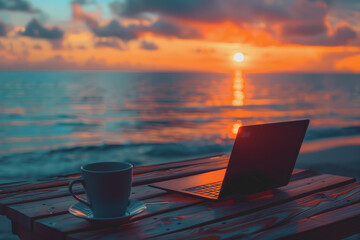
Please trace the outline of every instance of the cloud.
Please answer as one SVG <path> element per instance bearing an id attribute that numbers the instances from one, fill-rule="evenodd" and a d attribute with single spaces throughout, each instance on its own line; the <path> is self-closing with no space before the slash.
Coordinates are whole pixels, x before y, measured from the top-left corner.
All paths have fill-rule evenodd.
<path id="1" fill-rule="evenodd" d="M 292 4 L 288 6 L 288 11 L 292 15 L 284 21 L 280 21 L 282 27 L 281 32 L 282 36 L 305 36 L 309 37 L 314 36 L 328 32 L 328 27 L 326 24 L 326 17 L 328 13 L 329 8 L 327 4 L 321 1 L 301 0 L 297 0 Z"/>
<path id="2" fill-rule="evenodd" d="M 356 32 L 351 28 L 347 26 L 344 26 L 337 28 L 334 34 L 331 39 L 330 44 L 335 45 L 347 45 L 351 40 L 355 40 L 357 37 L 357 32 Z"/>
<path id="3" fill-rule="evenodd" d="M 324 24 L 300 23 L 296 23 L 298 24 L 286 25 L 284 26 L 282 30 L 282 34 L 286 36 L 314 36 L 312 35 L 322 34 L 327 32 L 327 28 Z"/>
<path id="4" fill-rule="evenodd" d="M 155 22 L 149 26 L 144 27 L 143 26 L 142 31 L 149 32 L 159 35 L 170 37 L 175 37 L 183 39 L 189 39 L 200 38 L 201 36 L 200 32 L 197 28 L 187 26 L 183 26 L 171 21 L 162 19 L 160 19 Z"/>
<path id="5" fill-rule="evenodd" d="M 174 21 L 159 18 L 150 25 L 135 24 L 125 25 L 122 24 L 121 20 L 114 19 L 104 26 L 100 26 L 100 25 L 96 17 L 97 13 L 92 13 L 84 12 L 82 8 L 79 4 L 72 4 L 73 18 L 75 20 L 80 20 L 84 22 L 92 31 L 96 36 L 101 37 L 115 37 L 120 39 L 126 42 L 137 39 L 143 34 L 147 33 L 151 33 L 167 37 L 173 37 L 185 39 L 200 38 L 201 36 L 200 32 L 196 28 L 189 26 L 184 26 Z"/>
<path id="6" fill-rule="evenodd" d="M 79 50 L 86 50 L 87 48 L 83 45 L 81 45 L 77 47 Z"/>
<path id="7" fill-rule="evenodd" d="M 240 25 L 244 23 L 253 23 L 261 21 L 279 22 L 288 21 L 293 22 L 297 20 L 318 21 L 322 21 L 328 9 L 329 1 L 319 0 L 254 0 L 250 1 L 246 0 L 202 0 L 192 1 L 174 0 L 170 1 L 166 0 L 125 0 L 123 1 L 115 1 L 110 4 L 110 8 L 113 13 L 121 17 L 136 18 L 146 16 L 150 13 L 171 18 L 209 23 L 210 22 L 220 22 L 229 21 Z"/>
<path id="8" fill-rule="evenodd" d="M 200 38 L 201 35 L 197 29 L 190 27 L 183 27 L 174 23 L 168 21 L 164 21 L 160 19 L 152 24 L 150 25 L 138 25 L 132 24 L 125 26 L 121 24 L 118 20 L 113 20 L 108 24 L 104 26 L 100 27 L 93 27 L 93 25 L 89 25 L 94 34 L 99 37 L 115 37 L 120 39 L 126 42 L 137 39 L 144 33 L 151 33 L 162 36 L 167 37 L 174 37 L 182 39 Z"/>
<path id="9" fill-rule="evenodd" d="M 124 26 L 120 24 L 117 20 L 112 20 L 109 24 L 102 27 L 92 27 L 92 32 L 93 30 L 94 34 L 100 37 L 116 37 L 121 39 L 126 42 L 135 39 L 139 38 L 138 37 L 137 30 L 140 28 L 136 25 L 132 25 Z"/>
<path id="10" fill-rule="evenodd" d="M 6 48 L 2 43 L 0 40 L 0 51 L 4 50 L 5 52 Z"/>
<path id="11" fill-rule="evenodd" d="M 74 4 L 84 5 L 91 4 L 96 4 L 96 1 L 94 0 L 72 0 L 71 3 Z"/>
<path id="12" fill-rule="evenodd" d="M 27 12 L 32 13 L 41 13 L 41 11 L 40 10 L 35 8 L 28 2 L 24 0 L 0 0 L 0 10 L 17 11 Z"/>
<path id="13" fill-rule="evenodd" d="M 38 50 L 42 50 L 43 49 L 41 45 L 39 44 L 35 44 L 33 47 L 33 49 Z"/>
<path id="14" fill-rule="evenodd" d="M 120 45 L 119 41 L 118 41 L 114 39 L 107 39 L 105 40 L 98 41 L 95 43 L 95 47 L 101 48 L 102 47 L 107 47 L 116 49 L 120 50 L 124 50 L 124 48 Z"/>
<path id="15" fill-rule="evenodd" d="M 20 32 L 21 35 L 33 38 L 40 38 L 44 39 L 53 40 L 62 39 L 64 34 L 62 30 L 57 27 L 49 28 L 44 27 L 38 20 L 34 19 L 27 24 L 27 25 L 24 32 Z"/>
<path id="16" fill-rule="evenodd" d="M 267 32 L 280 42 L 285 43 L 299 43 L 303 42 L 307 45 L 315 44 L 316 45 L 342 45 L 351 44 L 350 39 L 354 39 L 355 30 L 349 27 L 345 28 L 334 29 L 333 25 L 328 22 L 331 9 L 338 1 L 326 0 L 278 0 L 274 1 L 268 0 L 199 0 L 195 1 L 173 0 L 154 0 L 150 1 L 146 0 L 125 0 L 123 1 L 115 1 L 110 4 L 111 11 L 118 16 L 128 18 L 141 18 L 158 17 L 160 20 L 148 28 L 149 31 L 166 36 L 172 36 L 180 38 L 199 38 L 202 34 L 199 24 L 210 24 L 219 25 L 226 22 L 230 22 L 235 26 L 251 31 L 256 29 Z M 345 0 L 348 4 L 342 3 L 343 6 L 354 5 L 358 2 L 351 0 Z M 346 36 L 339 36 L 340 32 Z M 220 35 L 218 40 L 223 40 Z M 170 27 L 167 25 L 174 25 Z"/>
<path id="17" fill-rule="evenodd" d="M 158 46 L 154 43 L 152 42 L 142 41 L 140 45 L 141 50 L 142 49 L 151 51 L 159 49 L 158 48 Z"/>
<path id="18" fill-rule="evenodd" d="M 22 52 L 22 56 L 27 57 L 29 56 L 29 50 L 28 49 L 24 49 Z"/>
<path id="19" fill-rule="evenodd" d="M 66 62 L 64 58 L 60 55 L 56 55 L 46 61 L 50 64 L 55 64 L 55 65 L 60 63 L 61 64 Z"/>
<path id="20" fill-rule="evenodd" d="M 347 26 L 340 26 L 335 29 L 334 33 L 330 35 L 326 34 L 319 35 L 315 37 L 309 38 L 300 38 L 292 39 L 291 42 L 293 42 L 305 45 L 311 45 L 332 46 L 337 46 L 348 45 L 350 44 L 357 39 L 357 33 L 351 28 Z M 360 45 L 359 41 L 354 45 Z"/>
<path id="21" fill-rule="evenodd" d="M 110 8 L 113 13 L 123 17 L 136 18 L 140 18 L 145 16 L 149 13 L 179 18 L 185 18 L 193 20 L 197 19 L 205 21 L 220 21 L 226 18 L 225 14 L 221 10 L 223 4 L 221 4 L 216 0 L 199 0 L 195 1 L 173 0 L 169 1 L 165 0 L 154 0 L 150 1 L 144 0 L 126 0 L 122 2 L 115 1 L 110 4 Z M 208 14 L 205 12 L 210 11 Z M 219 11 L 215 11 L 216 8 Z"/>
<path id="22" fill-rule="evenodd" d="M 95 28 L 99 27 L 98 21 L 97 18 L 101 18 L 101 11 L 102 11 L 101 7 L 98 7 L 95 12 L 84 12 L 81 6 L 81 4 L 75 3 L 74 3 L 71 5 L 72 9 L 72 16 L 73 20 L 77 21 L 81 21 L 85 22 L 85 24 L 91 28 Z"/>
<path id="23" fill-rule="evenodd" d="M 7 32 L 7 30 L 6 25 L 2 22 L 0 20 L 0 38 L 2 36 L 6 36 Z"/>
<path id="24" fill-rule="evenodd" d="M 286 11 L 286 7 L 289 5 L 288 2 L 294 2 L 294 0 L 280 1 L 254 0 L 250 1 L 246 0 L 202 0 L 192 1 L 174 0 L 170 1 L 166 0 L 154 0 L 150 1 L 144 0 L 126 0 L 121 2 L 117 1 L 110 3 L 110 7 L 113 13 L 119 16 L 131 18 L 137 18 L 146 16 L 150 14 L 155 14 L 169 18 L 179 19 L 210 23 L 209 22 L 217 23 L 226 21 L 230 21 L 236 23 L 241 24 L 245 22 L 261 20 L 265 19 L 269 20 L 280 19 L 287 19 L 291 16 Z"/>

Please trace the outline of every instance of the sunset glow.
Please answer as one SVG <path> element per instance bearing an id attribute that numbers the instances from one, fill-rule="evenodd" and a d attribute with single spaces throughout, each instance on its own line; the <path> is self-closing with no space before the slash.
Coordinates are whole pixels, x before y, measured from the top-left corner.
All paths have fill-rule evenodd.
<path id="1" fill-rule="evenodd" d="M 215 1 L 203 6 L 191 1 L 176 2 L 160 0 L 158 4 L 153 6 L 151 2 L 143 0 L 103 1 L 72 0 L 70 3 L 64 0 L 46 3 L 35 0 L 19 6 L 15 0 L 13 4 L 6 4 L 0 8 L 0 69 L 5 70 L 118 70 L 141 71 L 199 71 L 232 72 L 240 67 L 242 71 L 248 72 L 360 72 L 359 58 L 360 54 L 359 9 L 345 1 L 331 1 L 291 0 L 278 5 L 276 1 Z M 264 6 L 264 11 L 257 11 L 258 6 Z M 171 10 L 174 6 L 178 9 L 176 13 Z"/>

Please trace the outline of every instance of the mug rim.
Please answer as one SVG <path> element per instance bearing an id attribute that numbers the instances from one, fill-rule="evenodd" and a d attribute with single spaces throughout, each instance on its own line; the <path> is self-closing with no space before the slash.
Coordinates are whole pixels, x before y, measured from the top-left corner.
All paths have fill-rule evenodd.
<path id="1" fill-rule="evenodd" d="M 110 173 L 121 172 L 129 170 L 133 168 L 133 165 L 131 163 L 123 162 L 107 161 L 105 162 L 101 162 L 89 163 L 84 165 L 80 167 L 81 171 L 87 172 L 90 173 Z M 128 166 L 122 169 L 114 170 L 104 171 L 106 170 L 90 170 L 85 168 L 91 165 L 102 164 L 104 164 L 105 163 L 109 163 L 124 164 Z"/>

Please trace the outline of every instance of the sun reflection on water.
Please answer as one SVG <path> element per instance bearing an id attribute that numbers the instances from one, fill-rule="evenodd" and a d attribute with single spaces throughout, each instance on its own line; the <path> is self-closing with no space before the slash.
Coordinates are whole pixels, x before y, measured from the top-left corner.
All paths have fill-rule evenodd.
<path id="1" fill-rule="evenodd" d="M 232 105 L 235 106 L 241 106 L 245 104 L 244 83 L 243 73 L 241 71 L 237 71 L 234 73 L 233 84 L 233 98 Z"/>
<path id="2" fill-rule="evenodd" d="M 235 138 L 236 135 L 239 130 L 240 127 L 243 126 L 242 122 L 243 121 L 239 120 L 235 123 L 234 124 L 232 130 L 233 136 L 231 137 Z"/>

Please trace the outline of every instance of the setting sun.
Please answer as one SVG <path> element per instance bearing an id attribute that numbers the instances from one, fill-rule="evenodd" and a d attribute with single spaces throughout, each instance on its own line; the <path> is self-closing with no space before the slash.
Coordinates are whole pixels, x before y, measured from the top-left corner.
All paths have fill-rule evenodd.
<path id="1" fill-rule="evenodd" d="M 243 62 L 244 60 L 244 54 L 240 52 L 237 53 L 233 56 L 235 57 L 233 57 L 236 62 Z"/>

